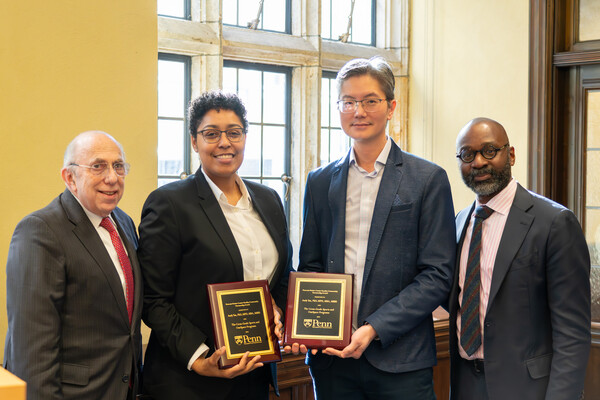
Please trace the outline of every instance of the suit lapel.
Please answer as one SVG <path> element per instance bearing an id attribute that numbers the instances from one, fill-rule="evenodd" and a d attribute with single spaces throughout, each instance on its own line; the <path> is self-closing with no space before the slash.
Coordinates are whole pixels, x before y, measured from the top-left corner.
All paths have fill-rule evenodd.
<path id="1" fill-rule="evenodd" d="M 455 271 L 453 277 L 453 281 L 449 298 L 449 303 L 451 312 L 458 309 L 459 282 L 460 260 L 462 249 L 465 237 L 470 220 L 470 216 L 471 216 L 475 207 L 475 202 L 473 202 L 471 206 L 462 210 L 456 217 L 456 239 L 457 243 L 456 254 L 456 260 Z"/>
<path id="2" fill-rule="evenodd" d="M 114 264 L 102 242 L 98 233 L 92 224 L 81 206 L 69 191 L 66 189 L 61 197 L 61 201 L 66 214 L 70 221 L 75 225 L 73 231 L 103 273 L 111 289 L 112 294 L 119 306 L 119 311 L 125 324 L 129 326 L 129 318 L 127 312 L 127 307 L 122 285 Z"/>
<path id="3" fill-rule="evenodd" d="M 349 151 L 347 156 L 335 165 L 335 169 L 332 174 L 328 194 L 328 201 L 332 216 L 332 237 L 330 241 L 332 246 L 329 252 L 329 260 L 337 260 L 334 264 L 334 270 L 327 270 L 324 272 L 339 273 L 344 273 L 345 268 L 344 264 L 345 258 L 345 221 L 346 199 L 348 174 L 349 160 Z M 330 263 L 328 262 L 325 268 L 329 268 Z"/>
<path id="4" fill-rule="evenodd" d="M 402 179 L 403 173 L 401 169 L 402 161 L 401 150 L 393 141 L 380 184 L 374 208 L 370 229 L 362 285 L 364 289 L 373 265 L 374 258 L 377 253 L 383 232 Z"/>
<path id="5" fill-rule="evenodd" d="M 518 185 L 514 200 L 510 210 L 498 249 L 494 266 L 487 308 L 488 313 L 493 302 L 513 260 L 524 240 L 534 220 L 534 216 L 527 212 L 532 206 L 531 196 L 522 186 Z"/>
<path id="6" fill-rule="evenodd" d="M 230 255 L 234 268 L 236 279 L 238 281 L 244 281 L 243 268 L 243 264 L 240 252 L 230 228 L 220 206 L 203 174 L 200 167 L 195 174 L 195 178 L 199 199 L 200 205 L 215 231 L 224 244 Z"/>

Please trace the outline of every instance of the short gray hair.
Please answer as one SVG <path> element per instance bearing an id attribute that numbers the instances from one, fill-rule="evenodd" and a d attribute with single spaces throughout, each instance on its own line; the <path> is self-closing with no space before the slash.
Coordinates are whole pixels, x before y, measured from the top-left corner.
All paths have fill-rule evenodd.
<path id="1" fill-rule="evenodd" d="M 394 96 L 395 80 L 391 66 L 380 56 L 376 56 L 369 59 L 359 58 L 361 59 L 354 59 L 346 63 L 339 71 L 336 78 L 338 93 L 341 93 L 342 84 L 349 78 L 357 76 L 368 75 L 378 81 L 388 101 L 393 100 Z"/>

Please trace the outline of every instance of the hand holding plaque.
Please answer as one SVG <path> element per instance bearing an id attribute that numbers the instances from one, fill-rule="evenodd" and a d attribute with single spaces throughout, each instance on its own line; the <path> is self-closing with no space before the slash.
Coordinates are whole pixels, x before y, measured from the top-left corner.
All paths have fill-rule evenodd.
<path id="1" fill-rule="evenodd" d="M 351 335 L 352 308 L 353 296 L 353 275 L 347 274 L 313 273 L 291 272 L 289 278 L 285 336 L 284 343 L 290 345 L 294 343 L 303 344 L 312 349 L 324 349 L 328 347 L 336 349 L 343 349 L 350 343 Z"/>
<path id="2" fill-rule="evenodd" d="M 275 326 L 272 302 L 267 280 L 259 280 L 207 285 L 214 331 L 215 345 L 218 350 L 224 345 L 227 349 L 219 361 L 219 368 L 227 368 L 236 365 L 245 353 L 249 352 L 249 358 L 261 354 L 260 363 L 281 361 L 280 349 L 274 330 Z"/>

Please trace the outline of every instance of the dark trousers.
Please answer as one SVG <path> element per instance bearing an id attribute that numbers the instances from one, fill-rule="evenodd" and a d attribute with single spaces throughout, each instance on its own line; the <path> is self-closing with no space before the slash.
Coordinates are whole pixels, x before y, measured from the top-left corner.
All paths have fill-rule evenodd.
<path id="1" fill-rule="evenodd" d="M 420 370 L 401 373 L 391 373 L 379 370 L 371 365 L 364 356 L 359 359 L 342 359 L 334 356 L 332 362 L 327 368 L 309 368 L 315 387 L 315 399 L 320 400 L 384 400 L 388 399 L 399 400 L 436 400 L 435 394 L 433 389 L 432 368 L 427 368 Z"/>
<path id="2" fill-rule="evenodd" d="M 271 368 L 267 365 L 266 367 L 260 368 L 249 373 L 235 378 L 236 382 L 232 390 L 228 395 L 227 400 L 268 400 L 269 396 L 269 381 L 267 376 L 264 372 L 265 368 Z"/>
<path id="3" fill-rule="evenodd" d="M 457 380 L 456 378 L 457 387 L 453 387 L 453 398 L 457 400 L 488 400 L 489 398 L 486 386 L 484 364 L 482 360 L 472 361 L 464 359 L 460 356 L 457 365 Z"/>

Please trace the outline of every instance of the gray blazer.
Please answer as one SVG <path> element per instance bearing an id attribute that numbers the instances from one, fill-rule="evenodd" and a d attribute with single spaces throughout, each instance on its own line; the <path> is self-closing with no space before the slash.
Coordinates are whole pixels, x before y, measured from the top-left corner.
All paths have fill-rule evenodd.
<path id="1" fill-rule="evenodd" d="M 360 305 L 358 311 L 358 325 L 367 322 L 373 326 L 380 338 L 371 343 L 364 353 L 367 360 L 378 369 L 394 373 L 412 371 L 433 366 L 436 362 L 436 347 L 431 312 L 447 298 L 450 289 L 455 261 L 454 212 L 449 182 L 445 171 L 437 165 L 405 152 L 393 142 L 377 196 L 372 219 L 364 271 Z M 349 155 L 342 159 L 310 173 L 306 185 L 304 205 L 304 228 L 300 252 L 299 271 L 344 273 L 345 241 L 345 213 Z M 308 362 L 311 367 L 326 368 L 330 357 L 319 353 L 315 356 L 309 355 Z"/>
<path id="2" fill-rule="evenodd" d="M 494 267 L 484 327 L 485 377 L 490 399 L 577 399 L 582 391 L 590 346 L 590 258 L 584 235 L 574 214 L 563 206 L 527 190 L 519 185 L 500 242 Z M 457 266 L 449 303 L 452 399 L 462 389 L 456 387 L 456 364 L 459 360 L 456 330 L 456 319 L 458 308 L 458 270 Z M 474 204 L 460 212 L 456 217 L 458 249 L 462 249 L 465 233 Z"/>
<path id="3" fill-rule="evenodd" d="M 130 326 L 122 286 L 116 269 L 98 234 L 78 202 L 69 191 L 65 190 L 46 207 L 27 216 L 17 225 L 10 245 L 7 266 L 7 289 L 8 331 L 6 337 L 4 367 L 27 382 L 27 400 L 72 399 L 126 399 L 132 379 L 131 375 L 137 376 L 141 352 L 140 326 L 142 303 L 142 278 L 136 255 L 137 235 L 133 221 L 117 207 L 112 214 L 129 255 L 134 275 L 135 294 L 133 320 Z M 133 379 L 132 393 L 136 392 L 138 379 Z"/>

